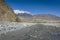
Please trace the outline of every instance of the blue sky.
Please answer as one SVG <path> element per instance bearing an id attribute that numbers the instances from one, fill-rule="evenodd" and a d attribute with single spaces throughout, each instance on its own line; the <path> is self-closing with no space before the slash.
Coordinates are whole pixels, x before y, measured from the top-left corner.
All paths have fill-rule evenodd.
<path id="1" fill-rule="evenodd" d="M 52 14 L 59 16 L 60 16 L 60 0 L 5 0 L 6 3 L 14 10 L 23 10 L 28 11 L 34 14 L 49 14 L 47 13 Z"/>

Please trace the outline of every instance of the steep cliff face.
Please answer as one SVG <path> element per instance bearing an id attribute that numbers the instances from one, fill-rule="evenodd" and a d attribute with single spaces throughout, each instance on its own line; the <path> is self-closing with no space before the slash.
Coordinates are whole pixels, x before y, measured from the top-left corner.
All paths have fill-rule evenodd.
<path id="1" fill-rule="evenodd" d="M 11 8 L 7 5 L 6 4 L 4 1 L 5 0 L 0 0 L 0 21 L 4 21 L 15 22 L 16 21 L 16 17 L 14 13 Z"/>

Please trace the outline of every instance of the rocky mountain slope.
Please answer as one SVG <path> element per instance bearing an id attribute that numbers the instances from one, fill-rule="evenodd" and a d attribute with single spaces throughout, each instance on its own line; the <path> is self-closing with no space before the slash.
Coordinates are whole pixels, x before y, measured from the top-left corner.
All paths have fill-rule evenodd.
<path id="1" fill-rule="evenodd" d="M 44 19 L 47 20 L 60 20 L 60 17 L 50 14 L 37 14 L 39 15 L 34 15 L 35 18 L 43 19 L 44 21 Z"/>
<path id="2" fill-rule="evenodd" d="M 7 5 L 6 4 L 4 1 L 5 0 L 0 0 L 0 21 L 6 21 L 13 22 L 11 21 L 15 22 L 16 21 L 16 17 L 12 9 Z"/>
<path id="3" fill-rule="evenodd" d="M 60 17 L 50 14 L 38 14 L 36 15 L 35 15 L 32 17 L 32 21 L 37 22 L 50 22 L 48 21 L 53 22 L 55 21 L 56 22 L 60 21 Z"/>

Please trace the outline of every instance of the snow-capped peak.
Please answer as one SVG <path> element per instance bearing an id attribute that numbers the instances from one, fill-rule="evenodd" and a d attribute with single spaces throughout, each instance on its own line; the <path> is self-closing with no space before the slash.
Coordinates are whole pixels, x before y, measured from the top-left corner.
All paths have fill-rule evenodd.
<path id="1" fill-rule="evenodd" d="M 14 10 L 14 13 L 18 14 L 19 13 L 23 13 L 32 14 L 30 12 L 21 10 Z"/>

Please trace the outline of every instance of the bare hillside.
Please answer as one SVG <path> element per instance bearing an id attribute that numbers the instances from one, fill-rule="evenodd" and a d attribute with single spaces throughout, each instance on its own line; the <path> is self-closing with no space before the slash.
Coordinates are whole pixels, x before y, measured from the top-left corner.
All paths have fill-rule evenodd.
<path id="1" fill-rule="evenodd" d="M 16 17 L 12 9 L 7 5 L 6 4 L 4 1 L 5 0 L 0 0 L 0 21 L 8 21 L 13 22 L 11 21 L 16 21 Z"/>

